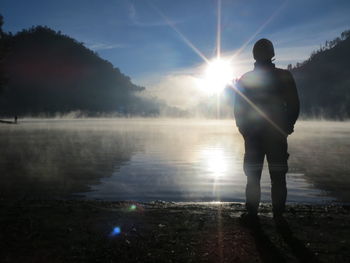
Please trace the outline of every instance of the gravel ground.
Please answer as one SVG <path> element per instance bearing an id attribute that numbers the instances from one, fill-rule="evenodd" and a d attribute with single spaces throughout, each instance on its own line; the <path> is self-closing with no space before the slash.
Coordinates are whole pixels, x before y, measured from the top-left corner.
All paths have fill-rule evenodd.
<path id="1" fill-rule="evenodd" d="M 333 205 L 288 205 L 284 224 L 276 225 L 272 217 L 270 204 L 263 204 L 260 208 L 260 227 L 253 228 L 240 225 L 239 216 L 245 210 L 242 203 L 171 203 L 159 201 L 147 203 L 63 200 L 0 200 L 1 210 L 0 224 L 1 232 L 0 238 L 1 250 L 0 254 L 1 262 L 338 262 L 349 262 L 350 252 L 348 248 L 350 244 L 349 206 Z"/>

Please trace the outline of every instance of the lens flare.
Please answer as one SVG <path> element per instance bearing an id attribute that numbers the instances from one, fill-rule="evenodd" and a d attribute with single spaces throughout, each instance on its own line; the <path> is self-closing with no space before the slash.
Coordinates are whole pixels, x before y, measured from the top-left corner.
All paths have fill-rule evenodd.
<path id="1" fill-rule="evenodd" d="M 137 206 L 134 204 L 132 204 L 129 208 L 130 211 L 133 211 L 137 209 Z"/>
<path id="2" fill-rule="evenodd" d="M 121 229 L 118 225 L 116 228 L 115 226 L 110 234 L 112 236 L 116 236 L 120 234 L 121 233 Z"/>
<path id="3" fill-rule="evenodd" d="M 184 42 L 187 46 L 191 48 L 195 53 L 207 63 L 209 62 L 209 61 L 205 55 L 186 37 L 175 25 L 171 20 L 167 18 L 161 10 L 154 5 L 152 3 L 151 5 L 154 9 L 163 19 L 169 27 L 173 29 Z"/>
<path id="4" fill-rule="evenodd" d="M 236 59 L 236 57 L 240 55 L 242 52 L 254 38 L 255 38 L 265 29 L 267 25 L 271 23 L 276 16 L 280 14 L 281 10 L 286 6 L 289 0 L 285 0 L 272 14 L 255 32 L 251 35 L 247 41 L 243 43 L 241 47 L 234 53 L 231 59 L 232 60 Z"/>

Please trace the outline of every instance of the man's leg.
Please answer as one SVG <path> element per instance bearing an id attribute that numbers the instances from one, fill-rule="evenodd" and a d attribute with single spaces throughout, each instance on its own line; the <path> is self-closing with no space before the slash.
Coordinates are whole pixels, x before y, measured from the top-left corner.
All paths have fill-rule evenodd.
<path id="1" fill-rule="evenodd" d="M 265 139 L 266 147 L 266 152 L 269 169 L 271 180 L 271 195 L 274 215 L 279 216 L 283 214 L 285 207 L 286 200 L 287 196 L 286 175 L 288 168 L 288 164 L 287 162 L 289 155 L 287 151 L 287 138 L 281 135 L 274 134 Z"/>
<path id="2" fill-rule="evenodd" d="M 260 203 L 260 181 L 264 158 L 264 153 L 262 147 L 261 139 L 258 137 L 254 137 L 245 137 L 245 144 L 244 167 L 244 171 L 247 177 L 246 194 L 246 207 L 248 214 L 253 215 L 257 215 L 259 203 Z"/>

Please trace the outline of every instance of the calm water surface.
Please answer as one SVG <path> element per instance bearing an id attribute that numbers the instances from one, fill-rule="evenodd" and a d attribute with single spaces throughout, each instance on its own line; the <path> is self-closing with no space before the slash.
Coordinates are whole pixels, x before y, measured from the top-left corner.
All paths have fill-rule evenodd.
<path id="1" fill-rule="evenodd" d="M 143 119 L 97 119 L 75 120 L 28 120 L 23 121 L 18 125 L 0 125 L 0 142 L 1 152 L 0 166 L 1 194 L 5 196 L 22 197 L 38 197 L 77 196 L 90 199 L 150 201 L 157 199 L 169 201 L 243 201 L 246 179 L 242 169 L 243 151 L 243 141 L 232 120 L 185 120 Z M 335 200 L 349 202 L 350 181 L 349 177 L 350 135 L 350 124 L 345 122 L 300 121 L 295 129 L 295 133 L 289 138 L 290 170 L 287 176 L 289 202 L 330 202 Z M 270 179 L 265 165 L 262 178 L 262 200 L 270 201 Z"/>

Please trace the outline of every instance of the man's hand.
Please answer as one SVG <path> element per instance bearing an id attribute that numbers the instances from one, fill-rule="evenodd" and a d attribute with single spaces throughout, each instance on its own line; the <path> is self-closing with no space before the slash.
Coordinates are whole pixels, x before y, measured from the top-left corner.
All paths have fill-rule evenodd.
<path id="1" fill-rule="evenodd" d="M 244 127 L 239 127 L 239 131 L 243 137 L 248 137 L 252 135 L 255 135 L 259 133 L 259 129 L 257 129 L 257 128 L 253 126 L 248 127 L 246 126 L 242 126 Z"/>
<path id="2" fill-rule="evenodd" d="M 294 131 L 294 125 L 288 125 L 286 129 L 286 133 L 289 135 L 293 133 Z"/>

